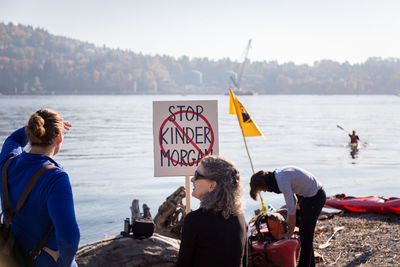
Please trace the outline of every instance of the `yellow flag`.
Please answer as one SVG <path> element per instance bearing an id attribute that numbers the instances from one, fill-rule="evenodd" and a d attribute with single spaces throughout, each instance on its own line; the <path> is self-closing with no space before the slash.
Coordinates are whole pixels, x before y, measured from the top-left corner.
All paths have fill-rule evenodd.
<path id="1" fill-rule="evenodd" d="M 262 132 L 261 132 L 256 124 L 253 120 L 250 115 L 242 104 L 237 98 L 235 94 L 233 93 L 231 89 L 229 91 L 230 100 L 229 109 L 229 114 L 233 115 L 236 114 L 241 128 L 244 136 L 246 137 L 257 136 L 263 136 Z"/>

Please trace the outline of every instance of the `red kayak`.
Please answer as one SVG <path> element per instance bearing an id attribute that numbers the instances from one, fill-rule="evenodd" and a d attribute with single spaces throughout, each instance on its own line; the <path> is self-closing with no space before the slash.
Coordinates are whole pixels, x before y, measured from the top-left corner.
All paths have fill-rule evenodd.
<path id="1" fill-rule="evenodd" d="M 273 238 L 269 232 L 266 224 L 260 224 L 260 228 L 261 236 L 257 234 L 258 232 L 255 225 L 255 222 L 249 222 L 249 229 L 248 233 L 249 237 L 249 260 L 252 264 L 252 266 L 260 267 L 265 266 L 270 266 L 272 263 L 284 267 L 295 267 L 299 256 L 300 248 L 300 241 L 294 238 L 292 239 L 279 240 L 277 241 Z"/>
<path id="2" fill-rule="evenodd" d="M 347 196 L 344 194 L 340 194 L 326 200 L 325 207 L 328 207 L 355 212 L 376 213 L 391 213 L 400 214 L 400 198 L 394 197 L 390 198 L 373 196 L 361 197 L 355 197 Z"/>

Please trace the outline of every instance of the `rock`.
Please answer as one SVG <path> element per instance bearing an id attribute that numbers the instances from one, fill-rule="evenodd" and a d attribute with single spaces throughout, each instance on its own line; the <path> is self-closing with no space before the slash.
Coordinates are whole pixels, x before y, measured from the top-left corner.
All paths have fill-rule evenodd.
<path id="1" fill-rule="evenodd" d="M 76 261 L 80 267 L 84 266 L 89 267 L 103 267 L 144 266 L 165 267 L 174 266 L 178 256 L 180 241 L 176 239 L 160 235 L 156 233 L 152 237 L 145 239 L 136 239 L 129 237 L 118 236 L 93 243 L 80 248 L 77 253 L 76 257 Z"/>
<path id="2" fill-rule="evenodd" d="M 316 251 L 314 251 L 315 264 L 316 263 L 321 263 L 325 261 L 323 255 L 319 253 Z"/>

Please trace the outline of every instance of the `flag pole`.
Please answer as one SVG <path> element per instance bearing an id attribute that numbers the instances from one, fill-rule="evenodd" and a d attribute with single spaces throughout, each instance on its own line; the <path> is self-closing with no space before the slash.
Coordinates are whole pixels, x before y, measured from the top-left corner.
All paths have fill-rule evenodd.
<path id="1" fill-rule="evenodd" d="M 233 105 L 234 105 L 235 112 L 237 116 L 237 119 L 239 126 L 240 127 L 244 142 L 247 153 L 250 163 L 253 174 L 255 173 L 254 170 L 253 164 L 251 158 L 248 148 L 247 143 L 245 138 L 245 134 L 241 124 L 239 116 L 240 116 L 240 112 L 237 108 L 234 101 Z M 229 93 L 230 99 L 231 101 L 231 97 L 233 102 L 233 91 L 232 93 L 230 88 L 230 95 Z M 237 102 L 237 99 L 236 100 Z"/>
<path id="2" fill-rule="evenodd" d="M 240 122 L 239 125 L 241 129 L 244 142 L 247 153 L 250 163 L 253 175 L 255 173 L 252 161 L 248 148 L 246 140 L 244 134 L 242 127 L 240 126 Z"/>
<path id="3" fill-rule="evenodd" d="M 247 143 L 245 137 L 244 131 L 240 122 L 239 113 L 239 112 L 236 107 L 236 105 L 234 105 L 235 112 L 237 116 L 238 123 L 241 130 L 245 146 L 250 163 L 253 175 L 255 173 L 252 161 L 248 148 Z M 263 212 L 267 212 L 266 206 L 261 195 L 261 192 L 259 192 L 260 201 L 261 201 L 262 210 Z M 233 94 L 230 89 L 230 102 L 232 97 L 232 101 L 233 99 Z M 236 100 L 238 101 L 237 98 Z"/>
<path id="4" fill-rule="evenodd" d="M 245 146 L 247 152 L 251 167 L 253 175 L 255 173 L 252 161 L 248 148 L 244 133 L 241 125 L 240 124 L 239 117 L 238 119 L 239 127 L 240 127 L 242 134 Z M 261 192 L 258 193 L 260 194 L 258 194 L 260 198 L 262 209 L 263 212 L 267 212 L 266 206 L 261 195 Z M 237 116 L 239 116 L 238 114 Z"/>

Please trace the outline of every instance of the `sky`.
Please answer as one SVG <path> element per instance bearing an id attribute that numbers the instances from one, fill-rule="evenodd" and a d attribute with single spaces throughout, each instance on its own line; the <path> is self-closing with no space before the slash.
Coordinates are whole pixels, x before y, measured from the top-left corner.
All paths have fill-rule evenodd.
<path id="1" fill-rule="evenodd" d="M 191 58 L 198 57 L 217 60 L 223 58 L 242 61 L 248 41 L 252 38 L 252 45 L 247 57 L 252 61 L 276 61 L 280 64 L 288 62 L 311 65 L 316 61 L 326 59 L 353 64 L 362 63 L 370 57 L 400 58 L 400 0 L 223 0 L 63 0 L 0 0 L 0 22 L 29 25 L 46 29 L 49 33 L 89 42 L 99 46 L 128 50 L 149 55 L 167 55 L 175 57 L 187 56 Z"/>

